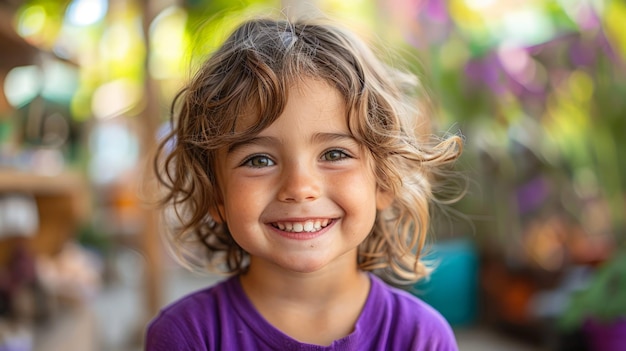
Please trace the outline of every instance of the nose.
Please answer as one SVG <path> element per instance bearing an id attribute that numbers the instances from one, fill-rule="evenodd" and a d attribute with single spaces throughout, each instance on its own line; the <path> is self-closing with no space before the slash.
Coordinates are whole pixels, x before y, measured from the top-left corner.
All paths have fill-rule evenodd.
<path id="1" fill-rule="evenodd" d="M 302 164 L 294 164 L 292 165 L 288 165 L 282 170 L 280 188 L 278 194 L 278 200 L 285 202 L 302 202 L 311 201 L 319 198 L 321 191 L 321 175 L 316 171 L 315 167 Z"/>

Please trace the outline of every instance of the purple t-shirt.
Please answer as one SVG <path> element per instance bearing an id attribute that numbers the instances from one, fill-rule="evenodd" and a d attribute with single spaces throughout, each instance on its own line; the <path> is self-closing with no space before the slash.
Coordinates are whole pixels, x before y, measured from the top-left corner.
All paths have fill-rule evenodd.
<path id="1" fill-rule="evenodd" d="M 334 342 L 329 346 L 323 346 L 301 343 L 285 334 L 266 321 L 254 307 L 244 292 L 239 279 L 235 276 L 213 286 L 188 295 L 162 310 L 159 315 L 148 325 L 145 351 L 208 350 L 309 350 L 313 351 L 332 350 L 419 350 L 454 351 L 458 350 L 454 334 L 446 320 L 433 308 L 409 293 L 389 286 L 373 274 L 370 274 L 371 288 L 363 309 L 351 334 Z"/>

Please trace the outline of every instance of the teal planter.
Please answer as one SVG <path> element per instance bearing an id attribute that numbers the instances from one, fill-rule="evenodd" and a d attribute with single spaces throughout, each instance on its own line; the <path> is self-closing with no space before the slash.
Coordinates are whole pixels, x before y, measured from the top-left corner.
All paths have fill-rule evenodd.
<path id="1" fill-rule="evenodd" d="M 421 281 L 414 285 L 411 292 L 439 311 L 453 327 L 468 325 L 474 323 L 477 317 L 478 304 L 478 255 L 475 246 L 468 240 L 455 240 L 451 241 L 444 241 L 433 246 L 425 258 L 439 263 L 429 279 Z"/>

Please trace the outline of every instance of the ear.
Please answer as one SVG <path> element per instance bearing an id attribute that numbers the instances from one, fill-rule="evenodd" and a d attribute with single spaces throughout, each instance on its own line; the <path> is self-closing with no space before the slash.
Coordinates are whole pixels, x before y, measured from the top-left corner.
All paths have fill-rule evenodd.
<path id="1" fill-rule="evenodd" d="M 379 187 L 377 187 L 376 194 L 376 206 L 377 210 L 384 210 L 388 208 L 392 203 L 394 199 L 394 197 L 393 193 L 387 190 L 384 190 Z"/>
<path id="2" fill-rule="evenodd" d="M 221 203 L 214 206 L 213 206 L 209 209 L 209 213 L 212 218 L 216 223 L 220 224 L 224 223 L 224 221 L 225 213 L 223 203 L 222 205 Z"/>

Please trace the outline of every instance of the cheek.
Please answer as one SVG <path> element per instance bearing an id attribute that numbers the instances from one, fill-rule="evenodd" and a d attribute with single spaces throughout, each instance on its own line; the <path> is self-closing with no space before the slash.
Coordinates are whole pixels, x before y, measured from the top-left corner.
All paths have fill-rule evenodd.
<path id="1" fill-rule="evenodd" d="M 224 205 L 226 218 L 229 223 L 239 222 L 243 219 L 247 219 L 250 217 L 258 218 L 264 207 L 264 205 L 267 201 L 268 191 L 265 189 L 269 188 L 267 184 L 262 185 L 251 182 L 238 182 L 235 184 L 226 184 L 224 194 Z"/>
<path id="2" fill-rule="evenodd" d="M 367 188 L 369 194 L 376 188 L 376 179 L 374 171 L 369 162 L 366 162 L 352 172 L 350 176 L 352 179 L 350 181 L 362 188 Z"/>
<path id="3" fill-rule="evenodd" d="M 361 206 L 370 204 L 375 205 L 376 201 L 376 183 L 373 175 L 369 174 L 367 169 L 360 169 L 351 172 L 343 176 L 332 179 L 329 183 L 333 188 L 331 193 L 341 193 L 344 198 L 350 199 L 352 203 L 357 203 Z"/>
<path id="4" fill-rule="evenodd" d="M 254 198 L 254 194 L 249 192 L 251 191 L 247 188 L 249 187 L 239 185 L 241 186 L 226 186 L 225 188 L 224 205 L 227 215 L 240 214 L 248 212 L 248 207 Z"/>

